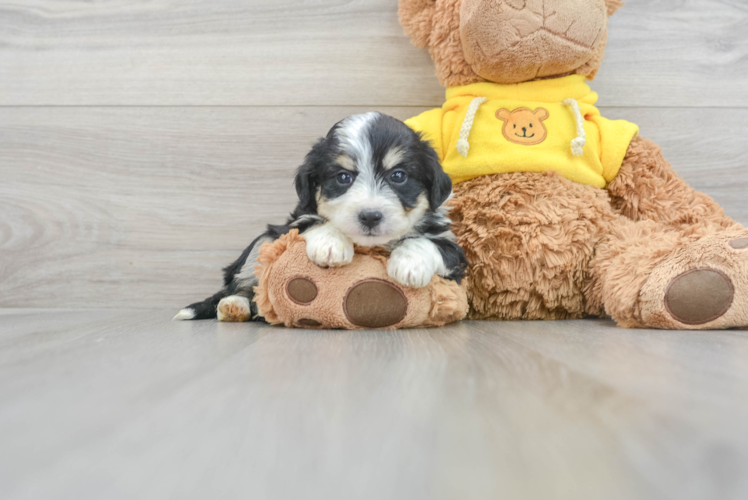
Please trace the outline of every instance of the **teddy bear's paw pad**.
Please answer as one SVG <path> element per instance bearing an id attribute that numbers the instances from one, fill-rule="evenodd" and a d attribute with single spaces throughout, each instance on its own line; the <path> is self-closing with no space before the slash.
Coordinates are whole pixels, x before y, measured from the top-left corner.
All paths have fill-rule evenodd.
<path id="1" fill-rule="evenodd" d="M 743 238 L 738 238 L 733 240 L 729 242 L 729 246 L 734 249 L 739 250 L 741 250 L 748 249 L 748 237 L 741 237 Z"/>
<path id="2" fill-rule="evenodd" d="M 241 296 L 234 295 L 234 296 L 225 297 L 219 302 L 217 310 L 217 317 L 220 322 L 247 322 L 250 318 L 250 304 L 248 298 Z"/>
<path id="3" fill-rule="evenodd" d="M 302 305 L 311 304 L 317 296 L 318 292 L 317 287 L 311 279 L 303 277 L 298 277 L 289 281 L 286 287 L 286 293 L 291 300 L 297 304 Z"/>
<path id="4" fill-rule="evenodd" d="M 718 270 L 707 268 L 699 268 L 684 272 L 674 278 L 670 283 L 665 294 L 665 306 L 669 314 L 676 320 L 686 325 L 700 325 L 711 322 L 723 316 L 730 308 L 734 300 L 735 290 L 732 282 L 727 275 Z"/>
<path id="5" fill-rule="evenodd" d="M 379 279 L 367 279 L 353 285 L 346 294 L 343 302 L 346 318 L 355 326 L 367 328 L 384 328 L 393 326 L 401 322 L 407 315 L 408 302 L 403 292 L 393 284 Z"/>

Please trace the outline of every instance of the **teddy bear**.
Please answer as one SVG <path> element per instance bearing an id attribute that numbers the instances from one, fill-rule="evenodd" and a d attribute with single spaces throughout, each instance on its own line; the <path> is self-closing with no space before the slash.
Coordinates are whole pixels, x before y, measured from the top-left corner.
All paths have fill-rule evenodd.
<path id="1" fill-rule="evenodd" d="M 445 105 L 405 121 L 432 143 L 455 187 L 450 210 L 458 243 L 464 248 L 470 265 L 464 284 L 470 306 L 468 318 L 486 320 L 548 320 L 610 315 L 621 327 L 677 329 L 719 329 L 748 326 L 748 230 L 728 217 L 716 202 L 678 177 L 656 144 L 640 136 L 636 124 L 605 119 L 595 105 L 598 97 L 588 85 L 600 68 L 606 45 L 609 19 L 623 4 L 618 0 L 399 0 L 399 20 L 413 44 L 430 52 L 439 82 L 447 89 Z"/>

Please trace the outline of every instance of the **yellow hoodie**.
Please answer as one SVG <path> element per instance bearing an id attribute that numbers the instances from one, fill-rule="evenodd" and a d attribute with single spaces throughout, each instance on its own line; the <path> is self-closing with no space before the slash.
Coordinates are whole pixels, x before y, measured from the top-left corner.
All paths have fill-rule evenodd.
<path id="1" fill-rule="evenodd" d="M 456 184 L 482 175 L 515 172 L 540 172 L 552 170 L 573 181 L 604 188 L 617 174 L 631 141 L 638 133 L 638 126 L 622 120 L 613 121 L 602 117 L 595 105 L 599 96 L 586 84 L 584 75 L 507 85 L 480 83 L 446 89 L 446 103 L 439 109 L 430 110 L 406 121 L 409 126 L 422 134 L 436 149 L 446 172 Z"/>

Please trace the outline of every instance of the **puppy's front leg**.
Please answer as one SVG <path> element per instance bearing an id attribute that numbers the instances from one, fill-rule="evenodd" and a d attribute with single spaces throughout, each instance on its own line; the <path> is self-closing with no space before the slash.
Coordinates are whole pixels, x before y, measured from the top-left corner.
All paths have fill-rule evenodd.
<path id="1" fill-rule="evenodd" d="M 387 265 L 388 275 L 403 285 L 414 288 L 422 288 L 429 284 L 434 274 L 446 275 L 447 271 L 441 253 L 436 245 L 427 238 L 409 238 L 400 243 L 392 252 Z"/>
<path id="2" fill-rule="evenodd" d="M 302 236 L 306 241 L 306 249 L 309 259 L 317 265 L 321 267 L 338 267 L 348 264 L 353 260 L 354 250 L 353 244 L 349 238 L 328 222 L 323 224 L 316 226 L 304 232 Z"/>

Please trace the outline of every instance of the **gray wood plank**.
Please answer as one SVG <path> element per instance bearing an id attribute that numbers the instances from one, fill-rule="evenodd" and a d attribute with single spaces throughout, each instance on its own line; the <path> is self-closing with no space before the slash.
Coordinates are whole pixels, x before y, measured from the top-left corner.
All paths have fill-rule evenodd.
<path id="1" fill-rule="evenodd" d="M 309 3 L 292 0 L 241 0 L 197 1 L 61 2 L 53 0 L 5 0 L 0 3 L 0 105 L 287 105 L 432 106 L 441 104 L 443 92 L 436 81 L 428 54 L 410 45 L 397 22 L 396 0 L 321 0 Z M 613 17 L 607 58 L 595 87 L 609 106 L 674 106 L 723 107 L 748 106 L 745 82 L 748 78 L 748 39 L 744 36 L 748 7 L 742 0 L 629 0 L 625 8 Z"/>
<path id="2" fill-rule="evenodd" d="M 744 431 L 748 410 L 748 337 L 742 332 L 670 332 L 621 330 L 608 321 L 529 322 L 466 322 L 442 329 L 389 332 L 293 331 L 261 325 L 169 321 L 171 311 L 27 311 L 0 315 L 0 497 L 10 499 L 45 498 L 242 498 L 573 499 L 741 499 L 747 496 L 748 436 Z"/>
<path id="3" fill-rule="evenodd" d="M 220 268 L 233 261 L 266 224 L 282 222 L 295 203 L 292 174 L 315 138 L 326 133 L 331 124 L 364 108 L 5 108 L 0 118 L 0 307 L 180 307 L 211 294 L 220 287 Z M 746 129 L 748 118 L 741 110 L 615 109 L 603 110 L 608 117 L 634 120 L 642 126 L 642 134 L 659 142 L 677 169 L 691 184 L 715 197 L 737 221 L 748 224 L 748 210 L 743 199 L 748 183 L 748 143 L 735 139 L 735 130 Z M 420 112 L 423 108 L 380 108 L 403 119 Z"/>

